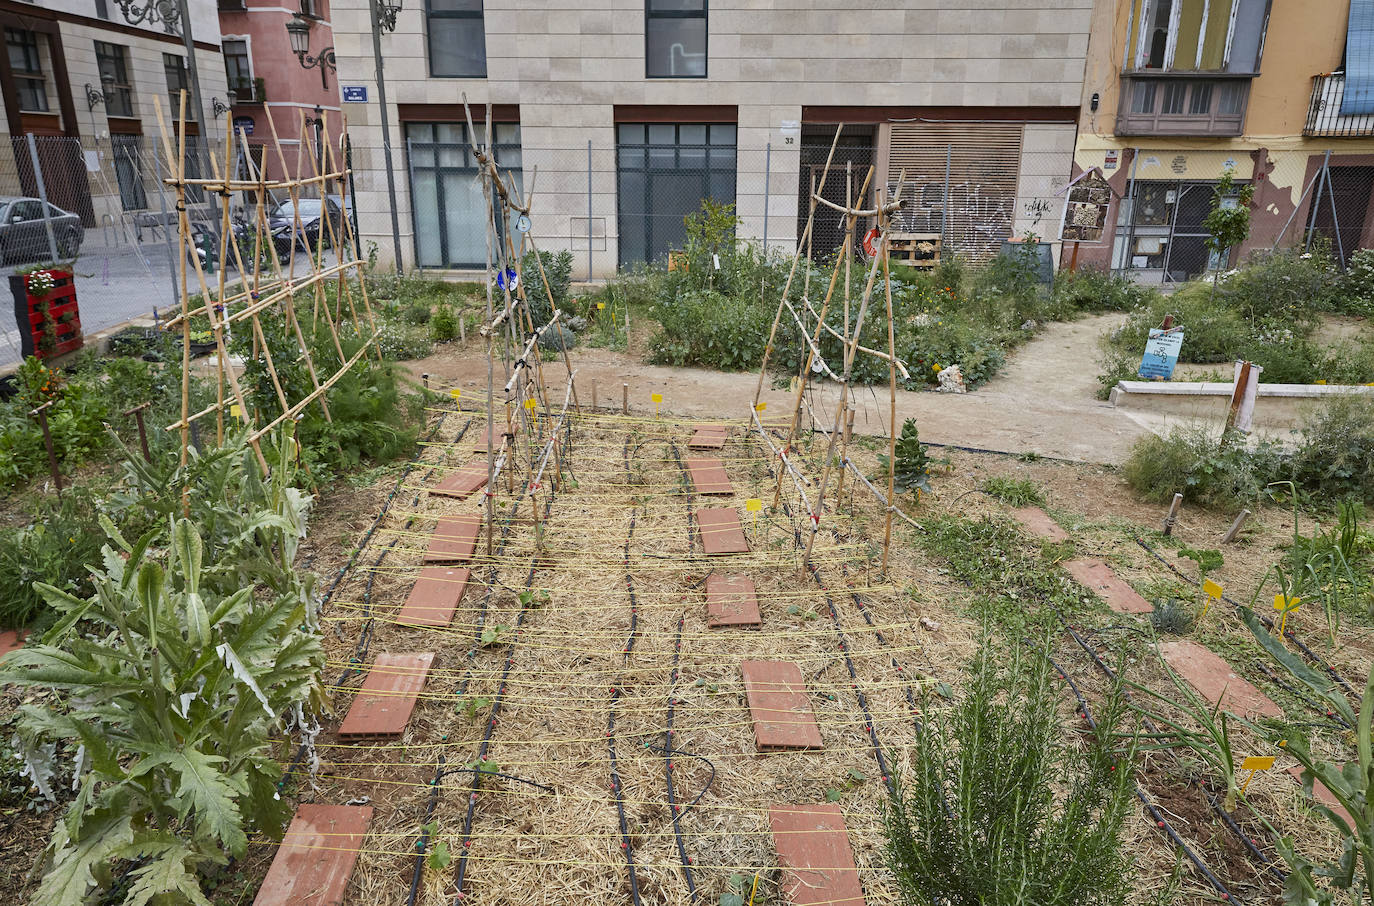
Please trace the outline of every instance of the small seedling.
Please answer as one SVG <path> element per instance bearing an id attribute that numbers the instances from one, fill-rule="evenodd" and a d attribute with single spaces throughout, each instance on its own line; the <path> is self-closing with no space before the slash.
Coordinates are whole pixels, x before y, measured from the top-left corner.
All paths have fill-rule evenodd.
<path id="1" fill-rule="evenodd" d="M 473 696 L 471 697 L 464 697 L 455 710 L 461 710 L 470 719 L 474 719 L 480 714 L 484 712 L 492 703 L 492 698 L 485 696 Z"/>
<path id="2" fill-rule="evenodd" d="M 518 599 L 523 608 L 536 608 L 548 604 L 551 599 L 549 592 L 544 589 L 537 590 L 529 589 L 519 592 Z"/>
<path id="3" fill-rule="evenodd" d="M 500 624 L 483 628 L 480 639 L 482 647 L 490 647 L 496 645 L 502 636 L 510 627 Z"/>
<path id="4" fill-rule="evenodd" d="M 718 906 L 745 906 L 744 893 L 745 878 L 737 873 L 731 876 L 728 882 L 729 890 L 721 895 Z"/>
<path id="5" fill-rule="evenodd" d="M 483 759 L 471 762 L 465 765 L 466 768 L 481 773 L 494 773 L 499 772 L 500 767 L 499 763 L 489 759 Z"/>

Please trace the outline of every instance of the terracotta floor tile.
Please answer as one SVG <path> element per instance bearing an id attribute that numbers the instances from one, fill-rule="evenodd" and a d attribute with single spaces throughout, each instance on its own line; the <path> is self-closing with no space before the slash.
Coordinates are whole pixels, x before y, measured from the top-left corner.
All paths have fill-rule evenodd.
<path id="1" fill-rule="evenodd" d="M 1210 703 L 1214 705 L 1224 696 L 1222 707 L 1246 718 L 1283 716 L 1283 711 L 1257 688 L 1236 674 L 1222 658 L 1198 643 L 1187 640 L 1160 643 L 1159 650 L 1166 662 Z"/>
<path id="2" fill-rule="evenodd" d="M 469 514 L 442 518 L 436 522 L 424 558 L 425 563 L 447 563 L 468 561 L 472 558 L 482 526 L 482 516 Z"/>
<path id="3" fill-rule="evenodd" d="M 424 684 L 429 669 L 434 657 L 434 653 L 384 654 L 377 656 L 338 731 L 340 739 L 383 738 L 399 736 L 405 728 Z"/>
<path id="4" fill-rule="evenodd" d="M 1351 827 L 1356 826 L 1353 818 L 1326 786 L 1314 778 L 1313 787 L 1313 797 L 1331 809 Z M 1296 781 L 1301 789 L 1302 777 L 1303 768 L 1301 764 L 1295 764 L 1286 770 Z"/>
<path id="5" fill-rule="evenodd" d="M 28 634 L 28 630 L 4 630 L 0 632 L 0 657 L 13 650 L 16 650 L 23 647 L 26 638 Z"/>
<path id="6" fill-rule="evenodd" d="M 343 900 L 373 814 L 372 806 L 303 804 L 298 807 L 254 901 L 254 906 L 339 906 Z"/>
<path id="7" fill-rule="evenodd" d="M 479 463 L 469 463 L 450 473 L 430 490 L 431 495 L 448 496 L 460 499 L 465 498 L 486 485 L 488 477 L 487 463 L 484 461 Z"/>
<path id="8" fill-rule="evenodd" d="M 775 805 L 768 810 L 776 853 L 782 868 L 782 888 L 787 902 L 793 906 L 864 906 L 864 899 L 842 812 L 838 804 Z"/>
<path id="9" fill-rule="evenodd" d="M 707 495 L 733 495 L 733 489 L 722 460 L 716 458 L 688 458 L 686 462 L 696 494 Z"/>
<path id="10" fill-rule="evenodd" d="M 718 573 L 712 573 L 707 577 L 705 585 L 709 627 L 716 628 L 738 626 L 760 626 L 761 620 L 754 583 L 749 577 L 741 575 L 726 576 Z"/>
<path id="11" fill-rule="evenodd" d="M 463 595 L 470 576 L 470 570 L 464 567 L 430 566 L 422 569 L 396 619 L 399 624 L 420 627 L 447 627 Z"/>
<path id="12" fill-rule="evenodd" d="M 1041 508 L 1037 506 L 1026 506 L 1012 509 L 1011 514 L 1026 530 L 1040 537 L 1056 541 L 1069 540 L 1069 534 Z"/>
<path id="13" fill-rule="evenodd" d="M 1118 613 L 1135 614 L 1147 614 L 1153 611 L 1152 605 L 1142 597 L 1127 583 L 1120 579 L 1106 563 L 1097 558 L 1082 558 L 1066 561 L 1063 566 L 1075 580 L 1091 590 L 1108 603 L 1110 609 Z"/>
<path id="14" fill-rule="evenodd" d="M 709 555 L 716 555 L 749 552 L 750 548 L 739 522 L 738 514 L 733 508 L 705 508 L 696 510 L 695 517 L 705 553 Z"/>
<path id="15" fill-rule="evenodd" d="M 824 747 L 798 664 L 779 661 L 745 660 L 740 665 L 754 726 L 757 748 L 761 751 L 792 749 L 818 749 Z"/>
<path id="16" fill-rule="evenodd" d="M 720 449 L 724 447 L 728 436 L 728 428 L 723 425 L 714 425 L 712 426 L 704 426 L 697 428 L 689 439 L 687 445 L 689 449 Z"/>

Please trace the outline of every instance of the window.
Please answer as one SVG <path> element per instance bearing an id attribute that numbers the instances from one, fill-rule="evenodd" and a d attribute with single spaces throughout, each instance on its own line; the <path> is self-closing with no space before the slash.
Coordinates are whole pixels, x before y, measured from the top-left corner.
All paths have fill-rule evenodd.
<path id="1" fill-rule="evenodd" d="M 127 134 L 111 134 L 110 138 L 115 169 L 122 206 L 125 211 L 144 210 L 147 206 L 146 193 L 142 181 L 140 136 Z"/>
<path id="2" fill-rule="evenodd" d="M 95 0 L 95 8 L 97 18 L 108 20 L 109 19 L 108 0 Z"/>
<path id="3" fill-rule="evenodd" d="M 621 265 L 662 259 L 669 250 L 680 249 L 685 241 L 684 217 L 697 211 L 705 197 L 724 203 L 734 203 L 736 194 L 736 125 L 732 123 L 694 124 L 651 123 L 622 123 L 617 126 L 617 167 L 619 258 Z"/>
<path id="4" fill-rule="evenodd" d="M 105 93 L 105 105 L 108 116 L 133 117 L 132 91 L 129 83 L 126 47 L 102 41 L 95 41 L 95 52 L 102 89 Z"/>
<path id="5" fill-rule="evenodd" d="M 30 112 L 49 112 L 49 107 L 46 90 L 46 81 L 39 52 L 38 37 L 33 31 L 7 28 L 5 32 L 9 62 L 14 77 L 20 110 Z"/>
<path id="6" fill-rule="evenodd" d="M 227 88 L 235 92 L 239 100 L 248 100 L 253 94 L 253 78 L 247 40 L 224 38 L 220 44 L 226 68 Z"/>
<path id="7" fill-rule="evenodd" d="M 646 76 L 650 78 L 705 78 L 707 74 L 707 0 L 646 0 Z"/>
<path id="8" fill-rule="evenodd" d="M 189 79 L 183 58 L 179 55 L 164 53 L 163 58 L 165 78 L 170 101 L 171 113 L 173 120 L 178 120 L 181 116 L 180 103 L 181 93 L 184 89 L 189 92 Z M 184 114 L 187 121 L 194 120 L 195 114 L 194 104 L 188 104 Z"/>
<path id="9" fill-rule="evenodd" d="M 323 17 L 320 11 L 320 3 L 316 0 L 300 0 L 299 7 L 301 14 L 305 17 L 319 19 Z"/>
<path id="10" fill-rule="evenodd" d="M 485 32 L 482 0 L 426 0 L 427 32 L 430 74 L 435 77 L 455 77 L 486 78 Z"/>
<path id="11" fill-rule="evenodd" d="M 1211 79 L 1191 77 L 1159 78 L 1132 78 L 1124 79 L 1122 108 L 1117 120 L 1116 132 L 1121 135 L 1237 135 L 1241 133 L 1250 80 L 1245 78 Z"/>
<path id="12" fill-rule="evenodd" d="M 478 176 L 478 164 L 471 151 L 466 125 L 451 123 L 412 122 L 404 124 L 410 175 L 416 262 L 419 267 L 472 268 L 485 266 L 487 251 L 487 210 Z M 493 152 L 497 163 L 520 186 L 522 165 L 519 124 L 494 124 Z M 495 225 L 499 236 L 506 235 L 507 225 L 499 220 Z M 476 126 L 479 139 L 484 133 L 484 126 Z"/>
<path id="13" fill-rule="evenodd" d="M 1261 47 L 1267 16 L 1267 0 L 1131 0 L 1132 41 L 1128 45 L 1124 69 L 1184 72 L 1223 72 L 1253 74 L 1258 72 Z"/>

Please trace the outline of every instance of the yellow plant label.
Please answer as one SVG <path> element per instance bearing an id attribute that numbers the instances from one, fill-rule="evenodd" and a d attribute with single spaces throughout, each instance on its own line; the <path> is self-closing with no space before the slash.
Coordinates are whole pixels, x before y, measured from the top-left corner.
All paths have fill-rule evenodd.
<path id="1" fill-rule="evenodd" d="M 1280 611 L 1288 612 L 1297 610 L 1302 599 L 1297 596 L 1289 597 L 1282 594 L 1277 594 L 1274 598 L 1274 609 Z"/>
<path id="2" fill-rule="evenodd" d="M 655 393 L 651 394 L 651 401 L 657 404 L 662 402 L 663 396 L 661 393 Z"/>
<path id="3" fill-rule="evenodd" d="M 461 392 L 462 392 L 460 388 L 455 388 L 450 391 L 451 397 L 456 401 L 461 398 Z"/>
<path id="4" fill-rule="evenodd" d="M 603 302 L 598 302 L 597 305 L 598 310 L 604 310 L 605 308 L 605 303 Z"/>
<path id="5" fill-rule="evenodd" d="M 766 402 L 759 402 L 755 407 L 755 411 L 762 412 L 766 410 Z"/>
<path id="6" fill-rule="evenodd" d="M 524 401 L 524 407 L 528 410 L 532 411 L 536 408 L 537 404 L 536 400 L 533 398 L 529 398 Z"/>
<path id="7" fill-rule="evenodd" d="M 1244 770 L 1260 771 L 1272 768 L 1275 762 L 1275 756 L 1247 756 L 1240 767 Z"/>
<path id="8" fill-rule="evenodd" d="M 1223 589 L 1221 585 L 1209 579 L 1204 581 L 1203 586 L 1204 593 L 1209 597 L 1213 599 L 1220 599 L 1223 593 Z"/>
<path id="9" fill-rule="evenodd" d="M 761 511 L 762 507 L 762 500 L 759 498 L 748 498 L 745 503 L 747 511 L 756 513 Z"/>

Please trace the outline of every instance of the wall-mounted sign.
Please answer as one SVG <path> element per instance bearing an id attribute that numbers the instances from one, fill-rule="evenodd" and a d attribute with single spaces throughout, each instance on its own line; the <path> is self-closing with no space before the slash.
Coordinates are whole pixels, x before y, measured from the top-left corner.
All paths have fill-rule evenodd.
<path id="1" fill-rule="evenodd" d="M 1119 150 L 1113 149 L 1105 151 L 1103 170 L 1116 169 L 1119 163 Z"/>
<path id="2" fill-rule="evenodd" d="M 255 119 L 251 116 L 238 116 L 233 119 L 233 128 L 236 133 L 241 132 L 250 136 L 254 133 L 255 125 Z"/>
<path id="3" fill-rule="evenodd" d="M 1065 205 L 1060 234 L 1061 240 L 1080 242 L 1099 242 L 1102 238 L 1112 197 L 1112 190 L 1106 179 L 1095 168 L 1086 172 L 1069 186 L 1065 194 Z"/>
<path id="4" fill-rule="evenodd" d="M 779 131 L 781 139 L 781 144 L 789 146 L 794 146 L 799 143 L 800 129 L 800 122 L 795 120 L 782 120 L 779 124 Z"/>
<path id="5" fill-rule="evenodd" d="M 341 85 L 342 101 L 346 103 L 368 103 L 368 91 L 366 86 Z"/>

